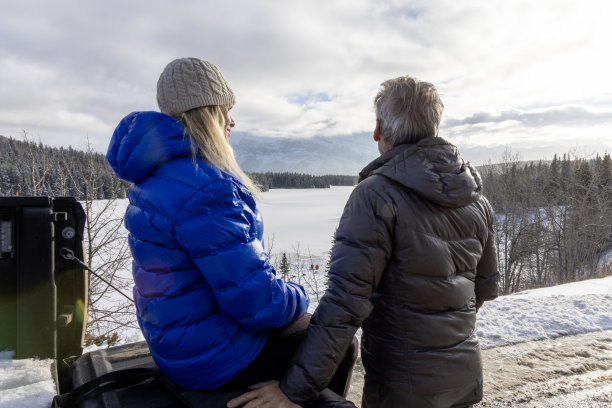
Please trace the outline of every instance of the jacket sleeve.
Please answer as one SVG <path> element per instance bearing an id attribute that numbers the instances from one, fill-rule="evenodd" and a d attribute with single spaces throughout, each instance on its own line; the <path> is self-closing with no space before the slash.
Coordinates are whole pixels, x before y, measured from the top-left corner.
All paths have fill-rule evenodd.
<path id="1" fill-rule="evenodd" d="M 482 256 L 477 265 L 475 284 L 476 302 L 476 308 L 479 309 L 485 301 L 495 299 L 498 295 L 498 282 L 499 278 L 495 228 L 495 218 L 493 209 L 487 200 L 483 198 L 485 213 L 486 213 L 488 234 L 483 250 Z"/>
<path id="2" fill-rule="evenodd" d="M 302 286 L 292 282 L 285 282 L 276 278 L 276 273 L 269 261 L 256 229 L 256 215 L 242 199 L 237 186 L 223 179 L 197 192 L 182 209 L 177 217 L 174 231 L 176 239 L 187 252 L 205 279 L 210 284 L 219 305 L 220 310 L 232 316 L 246 329 L 252 331 L 267 330 L 286 326 L 301 317 L 307 310 L 309 299 Z"/>
<path id="3" fill-rule="evenodd" d="M 332 254 L 329 276 L 329 286 L 312 317 L 306 336 L 295 355 L 290 367 L 280 385 L 281 390 L 294 402 L 301 403 L 314 399 L 323 388 L 329 383 L 345 354 L 357 330 L 372 311 L 371 296 L 380 281 L 391 253 L 394 212 L 391 206 L 386 204 L 377 193 L 360 184 L 355 188 L 346 205 L 336 233 L 336 242 Z"/>

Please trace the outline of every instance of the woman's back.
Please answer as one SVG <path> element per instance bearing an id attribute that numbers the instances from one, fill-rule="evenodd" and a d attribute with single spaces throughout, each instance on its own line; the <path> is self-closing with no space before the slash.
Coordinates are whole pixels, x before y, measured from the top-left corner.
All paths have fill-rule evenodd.
<path id="1" fill-rule="evenodd" d="M 130 189 L 130 203 L 126 215 L 126 225 L 130 232 L 130 245 L 134 259 L 133 269 L 135 285 L 134 296 L 138 313 L 138 320 L 156 362 L 168 377 L 183 387 L 198 389 L 216 388 L 231 379 L 256 357 L 266 342 L 268 330 L 288 325 L 304 313 L 308 305 L 308 297 L 299 285 L 278 281 L 262 246 L 263 224 L 252 195 L 239 179 L 220 170 L 200 158 L 193 160 L 190 142 L 184 135 L 185 129 L 178 120 L 158 112 L 136 112 L 124 118 L 115 131 L 107 156 L 109 162 L 119 176 L 133 183 Z"/>

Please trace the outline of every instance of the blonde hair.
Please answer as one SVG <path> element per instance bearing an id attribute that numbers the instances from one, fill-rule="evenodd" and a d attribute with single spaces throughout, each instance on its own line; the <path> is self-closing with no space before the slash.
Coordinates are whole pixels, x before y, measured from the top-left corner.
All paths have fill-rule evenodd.
<path id="1" fill-rule="evenodd" d="M 225 130 L 227 125 L 223 109 L 220 105 L 208 105 L 189 110 L 178 115 L 178 119 L 182 122 L 186 130 L 186 135 L 190 138 L 191 144 L 191 148 L 194 159 L 198 156 L 203 158 L 217 168 L 236 177 L 248 188 L 252 195 L 256 198 L 260 198 L 260 189 L 240 167 L 235 158 L 234 152 L 225 135 Z"/>
<path id="2" fill-rule="evenodd" d="M 374 100 L 377 118 L 380 122 L 382 137 L 393 146 L 414 143 L 426 137 L 437 137 L 443 109 L 443 104 L 434 85 L 409 76 L 403 76 L 383 82 L 379 91 Z"/>

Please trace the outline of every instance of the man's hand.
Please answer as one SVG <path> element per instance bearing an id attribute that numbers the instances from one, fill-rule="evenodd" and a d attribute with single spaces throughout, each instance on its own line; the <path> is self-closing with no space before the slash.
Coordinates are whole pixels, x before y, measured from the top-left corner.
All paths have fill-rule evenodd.
<path id="1" fill-rule="evenodd" d="M 227 404 L 227 408 L 233 408 L 242 406 L 242 404 L 247 404 L 242 408 L 299 408 L 300 406 L 290 401 L 280 389 L 278 381 L 267 381 L 269 382 L 260 383 L 250 386 L 251 391 L 231 400 Z"/>

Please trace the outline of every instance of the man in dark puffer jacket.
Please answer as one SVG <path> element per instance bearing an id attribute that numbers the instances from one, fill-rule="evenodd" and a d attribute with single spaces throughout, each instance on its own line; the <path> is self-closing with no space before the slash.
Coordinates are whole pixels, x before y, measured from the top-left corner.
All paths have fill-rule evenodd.
<path id="1" fill-rule="evenodd" d="M 460 157 L 455 147 L 437 135 L 443 106 L 434 85 L 406 76 L 384 82 L 375 100 L 377 119 L 374 133 L 381 155 L 360 172 L 360 182 L 348 200 L 337 231 L 337 240 L 332 256 L 328 289 L 313 316 L 306 336 L 279 388 L 292 402 L 303 403 L 313 399 L 328 382 L 345 353 L 355 331 L 363 324 L 361 351 L 366 374 L 362 407 L 466 407 L 482 399 L 482 371 L 479 345 L 475 332 L 476 312 L 483 302 L 496 297 L 498 276 L 494 231 L 494 212 L 482 192 L 481 179 L 477 171 Z M 245 395 L 245 399 L 279 399 L 277 384 L 268 385 Z"/>

